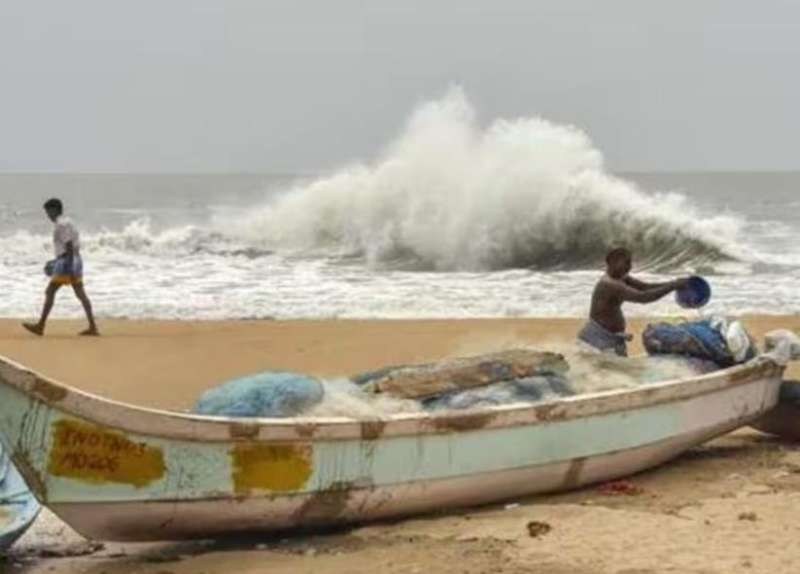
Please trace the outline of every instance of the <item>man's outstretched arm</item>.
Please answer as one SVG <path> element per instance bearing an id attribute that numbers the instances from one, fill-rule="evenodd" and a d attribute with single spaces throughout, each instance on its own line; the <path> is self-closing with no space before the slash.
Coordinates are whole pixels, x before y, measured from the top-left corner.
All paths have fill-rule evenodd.
<path id="1" fill-rule="evenodd" d="M 635 278 L 630 276 L 626 276 L 623 280 L 627 285 L 633 288 L 641 291 L 645 291 L 656 288 L 663 287 L 670 285 L 673 282 L 653 283 L 648 283 Z"/>
<path id="2" fill-rule="evenodd" d="M 618 282 L 613 287 L 614 292 L 622 301 L 626 302 L 641 303 L 641 304 L 654 302 L 662 298 L 671 292 L 679 288 L 684 284 L 685 280 L 677 280 L 644 289 L 637 289 L 630 286 L 626 283 Z"/>

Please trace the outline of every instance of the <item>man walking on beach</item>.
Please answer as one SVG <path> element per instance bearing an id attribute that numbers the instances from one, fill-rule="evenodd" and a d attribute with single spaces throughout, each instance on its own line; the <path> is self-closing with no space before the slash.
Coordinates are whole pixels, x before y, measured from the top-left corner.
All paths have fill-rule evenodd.
<path id="1" fill-rule="evenodd" d="M 54 303 L 57 291 L 64 285 L 71 285 L 76 296 L 82 303 L 89 325 L 80 335 L 96 336 L 100 334 L 94 318 L 91 303 L 83 287 L 82 270 L 82 260 L 80 254 L 79 234 L 77 230 L 69 219 L 63 215 L 63 205 L 60 199 L 53 198 L 44 203 L 44 209 L 48 217 L 54 224 L 53 240 L 56 259 L 47 263 L 45 271 L 51 278 L 45 293 L 45 301 L 38 323 L 23 323 L 23 327 L 32 333 L 39 336 L 43 335 L 47 319 Z"/>
<path id="2" fill-rule="evenodd" d="M 624 302 L 645 303 L 655 302 L 671 292 L 684 287 L 689 279 L 684 278 L 665 283 L 649 284 L 628 276 L 632 266 L 632 256 L 629 250 L 622 248 L 615 248 L 606 255 L 606 272 L 596 285 L 593 292 L 589 320 L 577 336 L 579 340 L 603 352 L 613 352 L 620 356 L 627 356 L 627 341 L 631 340 L 633 336 L 626 333 L 626 321 L 621 308 Z"/>

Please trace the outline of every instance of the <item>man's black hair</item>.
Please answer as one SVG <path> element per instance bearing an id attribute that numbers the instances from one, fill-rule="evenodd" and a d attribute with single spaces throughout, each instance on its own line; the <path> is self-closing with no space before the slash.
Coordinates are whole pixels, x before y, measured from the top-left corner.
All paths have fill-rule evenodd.
<path id="1" fill-rule="evenodd" d="M 622 247 L 617 247 L 608 252 L 605 259 L 607 264 L 609 264 L 614 260 L 621 257 L 624 257 L 631 260 L 632 255 L 630 251 L 626 248 Z"/>
<path id="2" fill-rule="evenodd" d="M 55 210 L 60 213 L 63 213 L 63 204 L 61 200 L 57 198 L 51 198 L 46 201 L 43 205 L 45 210 Z"/>

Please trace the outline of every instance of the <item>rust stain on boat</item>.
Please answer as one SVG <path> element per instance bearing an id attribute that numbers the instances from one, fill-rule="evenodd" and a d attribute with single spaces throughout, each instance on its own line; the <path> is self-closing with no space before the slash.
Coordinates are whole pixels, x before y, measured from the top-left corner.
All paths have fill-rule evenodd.
<path id="1" fill-rule="evenodd" d="M 353 485 L 345 481 L 332 483 L 326 490 L 313 493 L 292 515 L 294 522 L 299 525 L 304 525 L 333 520 L 342 517 L 347 509 L 348 503 L 353 491 Z"/>
<path id="2" fill-rule="evenodd" d="M 387 423 L 382 420 L 377 419 L 375 420 L 365 420 L 360 423 L 361 436 L 362 440 L 374 440 L 382 436 L 385 427 Z"/>
<path id="3" fill-rule="evenodd" d="M 756 375 L 762 374 L 763 368 L 751 367 L 745 369 L 734 371 L 727 375 L 727 380 L 730 382 L 737 382 L 748 379 L 752 378 Z"/>
<path id="4" fill-rule="evenodd" d="M 121 432 L 113 431 L 84 422 L 64 419 L 55 423 L 47 470 L 51 475 L 70 478 L 96 484 L 112 483 L 127 484 L 141 488 L 163 477 L 165 473 L 165 463 L 161 448 L 130 440 Z"/>
<path id="5" fill-rule="evenodd" d="M 562 484 L 562 488 L 566 490 L 572 489 L 578 486 L 581 480 L 581 474 L 586 463 L 587 457 L 579 457 L 571 461 Z"/>
<path id="6" fill-rule="evenodd" d="M 781 372 L 781 367 L 780 367 L 774 363 L 766 361 L 748 368 L 732 372 L 728 375 L 728 379 L 732 382 L 736 382 L 761 376 L 771 375 L 775 375 Z"/>
<path id="7" fill-rule="evenodd" d="M 567 414 L 563 404 L 553 403 L 551 404 L 545 404 L 535 407 L 536 418 L 540 421 L 554 421 L 566 418 Z"/>
<path id="8" fill-rule="evenodd" d="M 46 402 L 51 403 L 56 403 L 62 401 L 68 394 L 67 389 L 49 382 L 43 379 L 36 378 L 31 389 L 31 394 L 32 394 Z"/>
<path id="9" fill-rule="evenodd" d="M 430 424 L 437 430 L 442 430 L 463 431 L 479 429 L 484 427 L 492 421 L 497 416 L 493 413 L 481 412 L 463 414 L 439 416 L 430 419 Z"/>
<path id="10" fill-rule="evenodd" d="M 305 438 L 309 439 L 314 436 L 318 427 L 317 423 L 301 423 L 295 425 L 295 431 L 297 435 L 301 438 Z"/>
<path id="11" fill-rule="evenodd" d="M 228 428 L 229 430 L 229 436 L 233 439 L 252 439 L 259 435 L 259 425 L 252 423 L 230 423 Z"/>
<path id="12" fill-rule="evenodd" d="M 232 478 L 235 494 L 248 494 L 254 491 L 290 491 L 299 489 L 305 485 L 312 473 L 312 449 L 309 443 L 266 444 L 251 443 L 234 445 L 230 452 L 232 463 Z"/>

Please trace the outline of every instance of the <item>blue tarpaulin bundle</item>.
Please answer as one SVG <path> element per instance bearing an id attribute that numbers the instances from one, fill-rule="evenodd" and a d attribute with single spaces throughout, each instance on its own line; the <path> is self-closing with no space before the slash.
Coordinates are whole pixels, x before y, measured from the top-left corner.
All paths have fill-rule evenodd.
<path id="1" fill-rule="evenodd" d="M 703 320 L 678 324 L 660 323 L 648 325 L 642 336 L 645 349 L 650 355 L 661 354 L 668 354 L 681 355 L 712 361 L 720 367 L 725 368 L 733 365 L 738 362 L 731 351 L 724 336 L 711 320 Z M 743 360 L 751 359 L 755 354 L 755 348 L 750 348 Z"/>
<path id="2" fill-rule="evenodd" d="M 203 393 L 192 411 L 197 414 L 242 417 L 287 417 L 299 415 L 305 410 L 321 402 L 324 394 L 323 386 L 316 378 L 299 373 L 267 371 L 232 380 Z"/>

